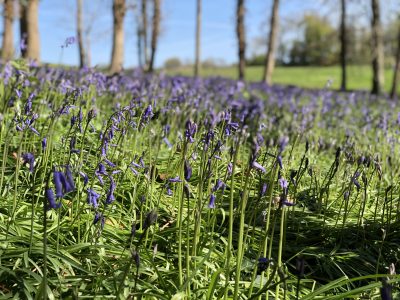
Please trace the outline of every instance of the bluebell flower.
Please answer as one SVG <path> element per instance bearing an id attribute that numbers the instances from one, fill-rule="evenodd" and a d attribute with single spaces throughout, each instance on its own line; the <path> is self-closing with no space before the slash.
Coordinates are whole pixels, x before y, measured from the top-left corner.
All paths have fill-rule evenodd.
<path id="1" fill-rule="evenodd" d="M 212 189 L 213 192 L 215 192 L 221 189 L 222 190 L 224 190 L 226 186 L 226 185 L 222 180 L 218 178 L 213 188 Z"/>
<path id="2" fill-rule="evenodd" d="M 81 171 L 79 173 L 83 178 L 84 182 L 84 186 L 86 186 L 89 180 L 88 175 Z"/>
<path id="3" fill-rule="evenodd" d="M 261 272 L 265 271 L 268 267 L 270 263 L 270 262 L 267 258 L 263 257 L 260 257 L 258 260 L 257 270 L 261 273 Z"/>
<path id="4" fill-rule="evenodd" d="M 264 167 L 255 161 L 252 163 L 252 167 L 262 172 L 263 173 L 267 172 L 266 171 Z"/>
<path id="5" fill-rule="evenodd" d="M 212 209 L 216 208 L 215 207 L 215 203 L 216 197 L 214 194 L 211 194 L 208 207 Z"/>
<path id="6" fill-rule="evenodd" d="M 175 183 L 178 182 L 182 182 L 182 181 L 179 176 L 174 177 L 176 178 L 171 178 L 170 177 L 169 182 Z"/>
<path id="7" fill-rule="evenodd" d="M 45 195 L 48 201 L 48 205 L 47 209 L 56 209 L 60 207 L 61 205 L 61 203 L 56 203 L 53 190 L 51 188 L 47 188 L 45 191 Z"/>
<path id="8" fill-rule="evenodd" d="M 278 179 L 278 181 L 282 189 L 285 190 L 288 188 L 288 184 L 287 180 L 282 177 Z"/>
<path id="9" fill-rule="evenodd" d="M 29 165 L 29 169 L 32 174 L 34 170 L 34 155 L 31 153 L 27 152 L 27 153 L 22 154 L 22 158 L 24 163 L 28 163 Z"/>
<path id="10" fill-rule="evenodd" d="M 88 198 L 87 200 L 88 204 L 93 205 L 94 208 L 97 208 L 98 206 L 98 200 L 100 197 L 101 196 L 94 191 L 95 190 L 88 188 L 90 189 L 87 189 L 88 194 Z"/>
<path id="11" fill-rule="evenodd" d="M 53 174 L 53 180 L 56 191 L 56 197 L 58 198 L 62 198 L 63 196 L 63 188 L 62 181 L 65 181 L 61 179 L 64 175 L 62 172 L 58 171 L 54 171 Z"/>
<path id="12" fill-rule="evenodd" d="M 44 137 L 41 142 L 42 147 L 43 151 L 46 149 L 47 145 L 47 139 L 48 138 Z"/>
<path id="13" fill-rule="evenodd" d="M 93 222 L 93 224 L 97 224 L 99 220 L 103 217 L 102 213 L 98 212 L 96 212 Z"/>
<path id="14" fill-rule="evenodd" d="M 116 186 L 116 185 L 112 177 L 110 175 L 110 185 L 109 189 L 107 193 L 106 200 L 106 204 L 111 204 L 115 199 L 114 194 L 113 194 L 115 190 Z"/>
<path id="15" fill-rule="evenodd" d="M 192 175 L 192 169 L 188 161 L 186 160 L 185 159 L 184 166 L 184 176 L 187 181 L 189 181 Z"/>
<path id="16" fill-rule="evenodd" d="M 104 161 L 111 167 L 116 167 L 116 165 L 106 158 L 104 158 Z"/>
<path id="17" fill-rule="evenodd" d="M 165 144 L 166 144 L 169 149 L 171 149 L 173 146 L 170 141 L 169 141 L 167 137 L 163 137 L 163 139 L 162 139 Z"/>
<path id="18" fill-rule="evenodd" d="M 227 172 L 229 176 L 231 175 L 233 170 L 233 166 L 231 162 L 227 165 Z"/>
<path id="19" fill-rule="evenodd" d="M 263 197 L 266 193 L 268 187 L 267 183 L 263 183 L 261 187 L 260 193 L 260 197 Z"/>
<path id="20" fill-rule="evenodd" d="M 66 181 L 68 184 L 69 191 L 66 186 L 65 188 L 67 194 L 70 190 L 71 191 L 75 190 L 75 186 L 72 173 L 69 165 L 68 165 L 65 167 L 66 169 L 65 173 Z"/>
<path id="21" fill-rule="evenodd" d="M 186 126 L 185 135 L 187 139 L 190 143 L 193 143 L 194 141 L 194 136 L 197 131 L 197 124 L 189 120 L 186 122 Z"/>

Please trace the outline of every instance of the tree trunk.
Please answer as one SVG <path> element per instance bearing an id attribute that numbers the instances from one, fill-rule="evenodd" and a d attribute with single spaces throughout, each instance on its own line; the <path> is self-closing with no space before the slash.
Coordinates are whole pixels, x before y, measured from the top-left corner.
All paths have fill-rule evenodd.
<path id="1" fill-rule="evenodd" d="M 152 28 L 151 49 L 151 54 L 149 64 L 148 72 L 153 72 L 154 68 L 154 63 L 157 44 L 158 37 L 159 33 L 160 15 L 160 0 L 154 0 L 154 6 L 153 21 Z"/>
<path id="2" fill-rule="evenodd" d="M 270 22 L 270 30 L 269 34 L 268 47 L 265 64 L 263 80 L 268 84 L 272 84 L 272 76 L 275 65 L 275 52 L 277 36 L 278 26 L 278 20 L 279 0 L 274 0 L 273 4 L 271 17 Z"/>
<path id="3" fill-rule="evenodd" d="M 86 58 L 85 49 L 83 41 L 83 35 L 82 22 L 83 24 L 82 17 L 82 4 L 83 0 L 77 0 L 77 37 L 78 41 L 79 57 L 79 62 L 80 68 L 83 68 L 87 63 Z"/>
<path id="4" fill-rule="evenodd" d="M 112 56 L 110 70 L 110 72 L 119 72 L 122 70 L 124 54 L 124 34 L 123 23 L 126 10 L 125 0 L 113 0 L 113 37 Z"/>
<path id="5" fill-rule="evenodd" d="M 197 77 L 199 76 L 200 68 L 200 58 L 201 52 L 200 45 L 201 25 L 202 4 L 202 0 L 197 0 L 196 22 L 196 40 L 195 57 L 194 76 Z"/>
<path id="6" fill-rule="evenodd" d="M 374 94 L 380 94 L 381 90 L 384 79 L 383 68 L 383 50 L 382 33 L 382 29 L 380 21 L 380 13 L 379 0 L 372 0 L 372 10 L 373 16 L 371 26 L 372 24 L 372 57 L 373 81 L 371 93 Z"/>
<path id="7" fill-rule="evenodd" d="M 147 35 L 148 30 L 147 27 L 147 7 L 146 2 L 149 0 L 142 0 L 141 5 L 142 25 L 142 35 L 143 47 L 144 63 L 146 68 L 149 64 L 148 47 L 148 45 L 147 40 L 148 42 Z"/>
<path id="8" fill-rule="evenodd" d="M 392 84 L 390 96 L 392 99 L 396 97 L 397 92 L 398 88 L 398 83 L 400 75 L 400 29 L 399 27 L 398 39 L 398 43 L 396 55 L 395 69 L 394 72 Z"/>
<path id="9" fill-rule="evenodd" d="M 346 27 L 346 0 L 341 0 L 341 17 L 340 34 L 340 38 L 341 50 L 340 54 L 341 70 L 342 71 L 341 78 L 341 90 L 344 91 L 347 89 L 347 79 L 346 68 L 347 60 L 346 62 L 347 56 L 347 48 Z"/>
<path id="10" fill-rule="evenodd" d="M 2 47 L 1 58 L 6 61 L 10 60 L 12 59 L 14 54 L 13 39 L 13 30 L 14 8 L 14 0 L 5 0 L 4 2 L 3 17 L 3 36 Z"/>
<path id="11" fill-rule="evenodd" d="M 237 3 L 237 17 L 236 30 L 238 41 L 238 51 L 239 63 L 238 67 L 239 75 L 239 80 L 243 80 L 245 75 L 245 45 L 246 47 L 245 40 L 244 19 L 244 0 L 238 0 Z"/>
<path id="12" fill-rule="evenodd" d="M 24 41 L 26 45 L 26 49 L 21 49 L 22 56 L 27 59 L 35 61 L 38 64 L 40 60 L 40 42 L 38 20 L 38 12 L 39 0 L 29 0 L 24 4 L 21 3 L 21 12 L 20 25 L 21 41 Z"/>

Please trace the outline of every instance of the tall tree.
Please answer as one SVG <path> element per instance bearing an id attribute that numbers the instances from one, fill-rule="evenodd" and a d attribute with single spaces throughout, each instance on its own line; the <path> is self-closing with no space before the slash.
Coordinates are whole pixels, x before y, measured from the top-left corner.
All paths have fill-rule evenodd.
<path id="1" fill-rule="evenodd" d="M 244 5 L 244 0 L 237 0 L 236 21 L 236 32 L 238 40 L 238 54 L 239 62 L 238 66 L 239 78 L 241 80 L 243 80 L 245 75 L 245 49 L 246 45 L 245 40 L 244 17 L 245 10 Z"/>
<path id="2" fill-rule="evenodd" d="M 274 69 L 275 63 L 275 52 L 277 36 L 278 26 L 278 16 L 279 4 L 279 0 L 274 0 L 273 4 L 271 17 L 270 22 L 270 28 L 268 44 L 268 48 L 266 58 L 264 73 L 263 79 L 266 83 L 271 84 L 272 78 L 272 74 Z"/>
<path id="3" fill-rule="evenodd" d="M 344 91 L 346 90 L 346 80 L 347 82 L 346 74 L 347 52 L 347 47 L 346 26 L 346 0 L 341 0 L 341 14 L 340 35 L 340 39 L 341 49 L 340 53 L 341 71 L 342 71 L 341 78 L 341 90 Z"/>
<path id="4" fill-rule="evenodd" d="M 156 51 L 158 38 L 159 34 L 160 17 L 160 0 L 153 0 L 153 14 L 152 27 L 151 48 L 151 54 L 149 63 L 148 68 L 148 72 L 153 72 L 154 68 L 155 55 Z"/>
<path id="5" fill-rule="evenodd" d="M 3 17 L 3 36 L 2 45 L 1 58 L 6 61 L 11 60 L 14 54 L 13 39 L 13 30 L 14 8 L 14 0 L 4 0 Z"/>
<path id="6" fill-rule="evenodd" d="M 395 63 L 395 67 L 392 84 L 391 90 L 390 94 L 391 98 L 395 98 L 396 94 L 397 94 L 399 77 L 400 77 L 400 27 L 398 31 L 398 35 L 397 42 L 398 42 L 396 54 Z"/>
<path id="7" fill-rule="evenodd" d="M 148 47 L 148 41 L 147 34 L 148 30 L 147 25 L 147 7 L 146 2 L 149 0 L 141 0 L 141 21 L 142 19 L 141 33 L 143 45 L 143 49 L 144 61 L 145 66 L 148 66 L 149 64 Z"/>
<path id="8" fill-rule="evenodd" d="M 40 60 L 40 42 L 38 20 L 38 12 L 39 0 L 26 0 L 24 1 L 20 1 L 20 23 L 21 45 L 25 45 L 21 49 L 22 57 L 33 60 L 38 63 Z"/>
<path id="9" fill-rule="evenodd" d="M 122 70 L 124 54 L 124 32 L 123 23 L 126 10 L 125 0 L 113 0 L 113 38 L 112 55 L 110 69 L 111 72 L 118 72 Z"/>
<path id="10" fill-rule="evenodd" d="M 373 78 L 371 94 L 380 94 L 381 90 L 384 79 L 383 66 L 384 55 L 383 50 L 382 33 L 382 29 L 380 19 L 380 11 L 379 0 L 371 0 L 372 12 L 372 20 L 371 24 L 372 38 L 372 60 Z"/>
<path id="11" fill-rule="evenodd" d="M 77 0 L 77 36 L 78 42 L 79 54 L 80 68 L 84 67 L 87 63 L 87 59 L 83 40 L 83 27 L 82 22 L 83 24 L 82 16 L 82 12 L 83 0 Z"/>
<path id="12" fill-rule="evenodd" d="M 200 44 L 201 26 L 202 0 L 197 0 L 196 20 L 196 40 L 195 57 L 194 74 L 195 78 L 199 76 L 200 68 L 200 57 L 201 53 Z"/>

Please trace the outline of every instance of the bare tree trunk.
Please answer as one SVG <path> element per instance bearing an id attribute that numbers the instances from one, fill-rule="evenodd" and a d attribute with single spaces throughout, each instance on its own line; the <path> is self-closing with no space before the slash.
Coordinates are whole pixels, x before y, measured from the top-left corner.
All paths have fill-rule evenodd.
<path id="1" fill-rule="evenodd" d="M 400 29 L 399 27 L 398 40 L 398 46 L 396 54 L 396 58 L 395 67 L 392 84 L 390 96 L 392 99 L 396 97 L 397 92 L 398 88 L 398 83 L 400 75 Z"/>
<path id="2" fill-rule="evenodd" d="M 160 15 L 160 0 L 154 0 L 154 7 L 153 20 L 152 29 L 151 50 L 151 54 L 149 64 L 148 72 L 153 72 L 154 68 L 155 52 L 156 54 L 157 42 L 159 33 Z"/>
<path id="3" fill-rule="evenodd" d="M 21 55 L 23 58 L 27 58 L 27 39 L 28 31 L 27 26 L 27 21 L 26 17 L 27 13 L 26 14 L 27 7 L 27 3 L 24 3 L 20 1 L 19 3 L 20 15 L 20 20 L 19 18 L 20 26 L 20 47 Z"/>
<path id="4" fill-rule="evenodd" d="M 1 58 L 6 61 L 10 60 L 12 59 L 14 54 L 13 39 L 13 30 L 14 8 L 14 0 L 4 0 L 3 19 L 3 36 L 2 47 Z"/>
<path id="5" fill-rule="evenodd" d="M 21 40 L 25 40 L 26 45 L 26 49 L 21 49 L 22 55 L 25 58 L 36 61 L 38 64 L 40 60 L 40 42 L 38 20 L 38 12 L 39 0 L 29 0 L 24 4 L 20 3 L 21 7 L 20 30 L 21 36 Z"/>
<path id="6" fill-rule="evenodd" d="M 372 0 L 372 10 L 373 16 L 371 26 L 372 24 L 372 55 L 373 59 L 372 63 L 373 75 L 373 83 L 371 93 L 374 94 L 380 94 L 381 90 L 384 81 L 383 64 L 383 52 L 382 29 L 380 19 L 380 13 L 379 0 Z"/>
<path id="7" fill-rule="evenodd" d="M 200 58 L 201 52 L 200 45 L 201 25 L 202 4 L 202 0 L 197 0 L 196 22 L 196 40 L 195 57 L 194 76 L 197 77 L 199 76 L 200 68 Z"/>
<path id="8" fill-rule="evenodd" d="M 87 66 L 86 58 L 85 49 L 83 41 L 83 35 L 82 22 L 83 24 L 82 17 L 82 8 L 83 0 L 77 0 L 77 35 L 79 52 L 80 66 L 80 68 L 83 68 L 86 64 Z"/>
<path id="9" fill-rule="evenodd" d="M 341 17 L 340 34 L 340 38 L 341 50 L 340 54 L 341 70 L 342 71 L 341 78 L 341 90 L 344 91 L 347 89 L 347 78 L 346 74 L 347 56 L 347 48 L 346 27 L 346 0 L 341 0 Z"/>
<path id="10" fill-rule="evenodd" d="M 149 64 L 148 48 L 147 37 L 147 31 L 148 33 L 147 24 L 147 8 L 146 1 L 149 1 L 147 0 L 142 0 L 141 5 L 142 25 L 142 33 L 143 45 L 144 63 L 146 68 Z"/>
<path id="11" fill-rule="evenodd" d="M 273 4 L 271 17 L 270 22 L 270 30 L 269 34 L 268 47 L 265 64 L 263 80 L 268 84 L 272 84 L 272 76 L 275 65 L 275 52 L 277 36 L 278 28 L 278 23 L 279 15 L 278 17 L 279 4 L 279 0 L 274 0 Z"/>
<path id="12" fill-rule="evenodd" d="M 111 61 L 110 72 L 118 72 L 122 70 L 124 54 L 124 34 L 123 23 L 126 10 L 125 0 L 113 0 L 113 39 L 112 56 Z"/>
<path id="13" fill-rule="evenodd" d="M 238 0 L 237 3 L 237 17 L 236 30 L 238 41 L 238 48 L 239 66 L 238 64 L 239 78 L 241 80 L 243 80 L 245 75 L 245 46 L 246 48 L 245 39 L 244 18 L 245 9 L 244 8 L 244 0 Z"/>

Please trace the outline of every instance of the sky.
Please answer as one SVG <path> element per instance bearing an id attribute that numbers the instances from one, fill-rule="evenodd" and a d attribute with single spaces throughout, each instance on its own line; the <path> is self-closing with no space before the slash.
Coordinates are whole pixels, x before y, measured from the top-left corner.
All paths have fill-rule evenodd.
<path id="1" fill-rule="evenodd" d="M 76 36 L 76 0 L 40 0 L 39 11 L 39 25 L 42 62 L 72 65 L 78 65 L 78 52 L 77 45 L 72 45 L 67 48 L 60 48 L 67 37 Z M 178 57 L 185 62 L 192 62 L 194 58 L 195 40 L 196 0 L 161 0 L 162 8 L 161 34 L 159 39 L 155 62 L 156 67 L 161 67 L 167 58 Z M 237 62 L 237 43 L 235 29 L 235 20 L 236 0 L 202 0 L 201 55 L 201 60 L 212 59 L 228 64 Z M 84 25 L 89 31 L 91 61 L 92 65 L 106 66 L 111 60 L 112 24 L 112 0 L 84 0 Z M 289 26 L 308 12 L 317 12 L 331 19 L 334 24 L 339 16 L 339 0 L 281 0 L 279 12 L 281 23 L 285 26 Z M 267 36 L 272 0 L 245 0 L 246 12 L 245 16 L 246 40 L 248 47 L 247 56 L 257 51 L 255 40 Z M 125 45 L 124 64 L 125 68 L 138 66 L 138 59 L 136 33 L 135 4 L 138 0 L 127 0 L 129 8 L 124 21 Z M 360 18 L 360 22 L 368 22 L 368 10 L 369 0 L 353 0 L 349 10 L 350 20 L 352 16 Z M 394 12 L 400 12 L 400 1 L 396 0 L 382 0 L 383 20 L 387 20 L 393 17 Z M 283 38 L 289 40 L 294 38 L 300 33 L 296 28 L 292 28 Z M 15 45 L 18 46 L 18 22 L 15 22 Z M 2 32 L 2 21 L 0 28 Z"/>

